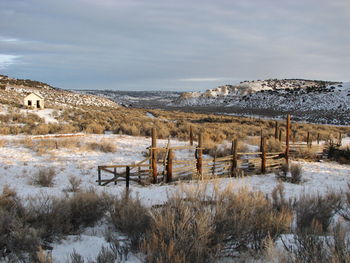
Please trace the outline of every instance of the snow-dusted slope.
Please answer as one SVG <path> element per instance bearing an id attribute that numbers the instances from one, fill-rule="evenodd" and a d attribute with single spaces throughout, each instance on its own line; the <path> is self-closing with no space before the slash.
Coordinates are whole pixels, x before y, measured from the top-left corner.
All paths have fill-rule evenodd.
<path id="1" fill-rule="evenodd" d="M 234 107 L 242 109 L 256 109 L 286 112 L 296 112 L 302 115 L 312 114 L 312 120 L 319 122 L 337 124 L 350 124 L 350 118 L 348 113 L 350 112 L 350 82 L 343 83 L 339 82 L 314 81 L 308 80 L 296 80 L 268 80 L 248 81 L 242 82 L 237 85 L 231 85 L 221 86 L 215 89 L 209 90 L 202 93 L 194 92 L 184 93 L 172 104 L 182 106 L 215 106 Z M 305 120 L 309 120 L 306 116 Z"/>
<path id="2" fill-rule="evenodd" d="M 86 106 L 109 107 L 117 107 L 118 105 L 114 102 L 108 99 L 97 96 L 78 93 L 61 89 L 55 88 L 47 84 L 40 82 L 36 81 L 26 80 L 11 78 L 6 76 L 0 75 L 0 104 L 4 104 L 21 105 L 24 97 L 33 92 L 38 93 L 44 97 L 45 101 L 45 107 L 49 106 L 54 106 L 63 107 L 68 105 L 71 106 Z"/>

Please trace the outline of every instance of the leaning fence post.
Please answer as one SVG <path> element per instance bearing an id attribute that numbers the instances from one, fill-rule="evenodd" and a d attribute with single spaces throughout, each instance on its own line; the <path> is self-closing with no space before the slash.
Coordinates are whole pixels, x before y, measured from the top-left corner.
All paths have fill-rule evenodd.
<path id="1" fill-rule="evenodd" d="M 157 138 L 156 129 L 154 128 L 152 128 L 152 138 L 151 155 L 152 172 L 153 178 L 153 183 L 157 183 L 157 153 L 156 149 L 157 145 Z"/>
<path id="2" fill-rule="evenodd" d="M 317 143 L 319 146 L 320 142 L 320 133 L 317 133 Z"/>
<path id="3" fill-rule="evenodd" d="M 172 164 L 173 158 L 172 160 L 173 156 L 172 149 L 169 149 L 167 161 L 167 165 L 166 167 L 167 173 L 166 182 L 168 183 L 172 181 Z"/>
<path id="4" fill-rule="evenodd" d="M 197 157 L 197 171 L 200 177 L 201 175 L 201 178 L 203 173 L 202 169 L 202 165 L 203 159 L 202 160 L 203 150 L 203 138 L 202 133 L 200 133 L 198 139 Z"/>
<path id="5" fill-rule="evenodd" d="M 264 137 L 263 136 L 262 141 L 261 162 L 261 173 L 266 173 L 266 138 Z"/>
<path id="6" fill-rule="evenodd" d="M 288 113 L 286 121 L 286 143 L 285 156 L 286 162 L 288 165 L 289 159 L 289 149 L 290 133 L 291 124 L 290 121 L 290 116 Z"/>
<path id="7" fill-rule="evenodd" d="M 130 174 L 130 167 L 128 166 L 126 166 L 126 187 L 127 191 L 129 188 Z"/>
<path id="8" fill-rule="evenodd" d="M 190 126 L 190 145 L 193 146 L 193 128 L 194 127 Z"/>
<path id="9" fill-rule="evenodd" d="M 238 140 L 236 139 L 235 138 L 233 142 L 232 140 L 232 145 L 231 150 L 232 158 L 231 175 L 231 177 L 233 177 L 235 173 L 235 169 L 237 168 L 237 154 L 238 144 Z"/>
<path id="10" fill-rule="evenodd" d="M 101 185 L 101 169 L 99 165 L 98 168 L 98 185 Z"/>

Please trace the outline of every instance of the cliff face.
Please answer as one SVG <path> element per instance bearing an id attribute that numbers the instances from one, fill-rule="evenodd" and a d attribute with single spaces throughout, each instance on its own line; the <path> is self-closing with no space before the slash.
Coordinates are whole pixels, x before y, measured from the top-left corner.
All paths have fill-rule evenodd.
<path id="1" fill-rule="evenodd" d="M 187 107 L 195 106 L 198 107 L 213 107 L 248 109 L 257 109 L 274 112 L 293 112 L 304 115 L 313 114 L 312 121 L 336 124 L 343 124 L 350 125 L 350 83 L 309 80 L 289 79 L 278 80 L 274 79 L 271 80 L 244 81 L 236 85 L 227 85 L 218 87 L 201 93 L 197 92 L 192 93 L 188 92 L 180 96 L 173 102 L 172 106 Z M 307 118 L 304 120 L 311 120 Z"/>

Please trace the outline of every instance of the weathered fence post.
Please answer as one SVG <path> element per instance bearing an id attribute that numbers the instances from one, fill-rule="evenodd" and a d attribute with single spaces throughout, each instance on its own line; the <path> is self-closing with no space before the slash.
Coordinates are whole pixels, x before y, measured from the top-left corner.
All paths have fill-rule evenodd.
<path id="1" fill-rule="evenodd" d="M 342 134 L 343 133 L 339 132 L 338 145 L 341 146 L 342 142 Z"/>
<path id="2" fill-rule="evenodd" d="M 130 174 L 130 167 L 128 166 L 126 166 L 126 187 L 127 191 L 129 188 Z"/>
<path id="3" fill-rule="evenodd" d="M 261 173 L 266 173 L 266 139 L 264 136 L 262 139 L 261 160 Z"/>
<path id="4" fill-rule="evenodd" d="M 235 174 L 235 171 L 237 167 L 237 158 L 238 144 L 238 140 L 236 139 L 235 138 L 233 142 L 232 140 L 232 145 L 231 150 L 232 158 L 231 175 L 232 178 Z"/>
<path id="5" fill-rule="evenodd" d="M 286 121 L 286 142 L 285 157 L 286 163 L 288 166 L 289 158 L 289 149 L 290 133 L 291 124 L 290 121 L 290 116 L 288 113 Z"/>
<path id="6" fill-rule="evenodd" d="M 306 138 L 307 147 L 310 148 L 311 146 L 310 137 L 310 133 L 308 130 L 307 135 L 307 140 Z"/>
<path id="7" fill-rule="evenodd" d="M 215 176 L 216 164 L 216 152 L 215 152 L 213 160 L 213 165 L 212 172 L 213 178 Z"/>
<path id="8" fill-rule="evenodd" d="M 320 142 L 320 133 L 317 133 L 317 143 L 319 146 Z"/>
<path id="9" fill-rule="evenodd" d="M 190 145 L 193 146 L 193 126 L 190 126 Z"/>
<path id="10" fill-rule="evenodd" d="M 153 179 L 153 183 L 157 183 L 157 153 L 156 149 L 157 145 L 157 138 L 156 129 L 154 128 L 152 128 L 152 134 L 151 157 L 152 171 Z"/>
<path id="11" fill-rule="evenodd" d="M 114 180 L 115 178 L 114 183 L 116 186 L 117 184 L 117 172 L 115 167 L 113 171 L 114 173 Z"/>
<path id="12" fill-rule="evenodd" d="M 260 151 L 262 151 L 262 145 L 263 141 L 262 143 L 263 139 L 263 131 L 261 127 L 260 132 Z"/>
<path id="13" fill-rule="evenodd" d="M 166 167 L 167 173 L 166 182 L 168 183 L 172 181 L 172 168 L 173 154 L 172 149 L 169 149 L 167 161 L 167 165 Z"/>
<path id="14" fill-rule="evenodd" d="M 197 171 L 200 177 L 201 176 L 202 178 L 203 173 L 202 169 L 202 165 L 203 159 L 202 160 L 203 150 L 203 138 L 202 133 L 200 133 L 198 139 L 197 156 Z"/>
<path id="15" fill-rule="evenodd" d="M 275 140 L 279 139 L 278 138 L 278 123 L 279 122 L 275 121 L 275 133 L 274 137 L 275 135 Z"/>
<path id="16" fill-rule="evenodd" d="M 101 185 L 101 169 L 99 165 L 98 168 L 98 185 Z"/>

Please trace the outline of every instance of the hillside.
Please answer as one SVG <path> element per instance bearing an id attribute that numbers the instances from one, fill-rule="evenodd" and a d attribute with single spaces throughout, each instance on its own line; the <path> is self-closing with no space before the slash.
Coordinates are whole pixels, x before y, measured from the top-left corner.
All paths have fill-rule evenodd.
<path id="1" fill-rule="evenodd" d="M 23 98 L 28 94 L 32 92 L 40 93 L 44 98 L 46 107 L 54 107 L 77 106 L 118 107 L 117 104 L 108 99 L 97 96 L 77 93 L 75 92 L 55 88 L 45 83 L 37 81 L 28 80 L 12 78 L 8 77 L 9 76 L 0 75 L 0 104 L 10 105 L 14 106 L 18 106 L 22 105 Z"/>
<path id="2" fill-rule="evenodd" d="M 273 79 L 268 80 L 245 81 L 235 85 L 228 85 L 222 86 L 202 92 L 187 92 L 180 95 L 171 105 L 181 107 L 209 107 L 213 106 L 222 108 L 222 112 L 230 112 L 230 109 L 239 109 L 248 113 L 255 109 L 254 114 L 259 114 L 259 110 L 269 113 L 272 115 L 281 114 L 288 112 L 293 114 L 296 119 L 321 123 L 350 125 L 350 83 L 294 79 L 285 79 L 281 80 Z"/>

